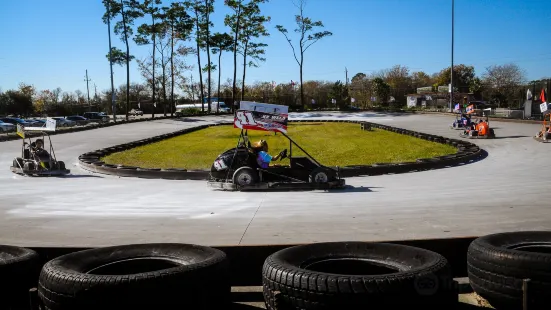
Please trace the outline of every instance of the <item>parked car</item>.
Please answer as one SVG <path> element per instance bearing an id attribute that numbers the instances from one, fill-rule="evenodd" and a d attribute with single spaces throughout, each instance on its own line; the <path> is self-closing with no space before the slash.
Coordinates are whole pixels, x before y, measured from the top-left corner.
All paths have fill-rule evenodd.
<path id="1" fill-rule="evenodd" d="M 54 120 L 56 120 L 56 126 L 61 127 L 72 127 L 76 125 L 76 122 L 71 120 L 66 119 L 62 117 L 53 117 Z"/>
<path id="2" fill-rule="evenodd" d="M 80 126 L 86 125 L 90 123 L 90 120 L 82 116 L 74 115 L 75 116 L 70 116 L 66 117 L 66 119 L 72 121 L 76 122 L 77 125 L 82 125 Z"/>
<path id="3" fill-rule="evenodd" d="M 110 117 L 103 112 L 85 112 L 83 115 L 83 117 L 87 118 L 91 122 L 108 122 L 110 121 Z"/>
<path id="4" fill-rule="evenodd" d="M 133 109 L 129 111 L 129 115 L 138 116 L 142 116 L 144 115 L 143 111 L 142 111 L 138 109 Z"/>
<path id="5" fill-rule="evenodd" d="M 24 121 L 30 124 L 25 127 L 40 127 L 44 126 L 45 122 L 40 121 L 42 120 L 34 119 L 25 119 Z"/>
<path id="6" fill-rule="evenodd" d="M 16 126 L 10 123 L 6 123 L 0 120 L 0 133 L 15 131 L 15 128 Z"/>
<path id="7" fill-rule="evenodd" d="M 2 121 L 5 123 L 9 123 L 15 125 L 13 126 L 17 126 L 17 124 L 19 124 L 23 126 L 31 126 L 31 123 L 29 123 L 22 119 L 14 117 L 6 117 L 4 118 L 0 118 L 0 121 Z"/>

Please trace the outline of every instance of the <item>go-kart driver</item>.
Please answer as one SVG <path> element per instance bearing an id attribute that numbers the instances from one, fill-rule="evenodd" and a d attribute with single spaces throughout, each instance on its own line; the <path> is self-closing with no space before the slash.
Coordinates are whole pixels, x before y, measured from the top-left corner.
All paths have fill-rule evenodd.
<path id="1" fill-rule="evenodd" d="M 49 161 L 50 157 L 49 153 L 45 150 L 43 149 L 44 145 L 44 143 L 42 139 L 37 139 L 35 142 L 32 150 L 36 157 L 41 161 L 41 165 L 44 166 L 43 162 L 45 162 Z"/>
<path id="2" fill-rule="evenodd" d="M 257 154 L 257 162 L 261 168 L 268 168 L 271 161 L 274 161 L 279 159 L 283 156 L 285 155 L 286 151 L 287 150 L 285 150 L 281 152 L 277 155 L 273 157 L 268 153 L 268 145 L 267 141 L 263 140 L 260 140 L 252 144 L 253 148 Z"/>

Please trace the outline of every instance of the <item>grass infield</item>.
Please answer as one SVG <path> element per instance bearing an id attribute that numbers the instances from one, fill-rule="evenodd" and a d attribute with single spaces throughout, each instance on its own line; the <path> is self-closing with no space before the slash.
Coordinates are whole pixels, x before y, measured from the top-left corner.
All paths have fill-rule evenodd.
<path id="1" fill-rule="evenodd" d="M 377 163 L 396 163 L 437 156 L 452 154 L 456 152 L 456 148 L 449 146 L 383 130 L 362 131 L 359 124 L 339 123 L 291 123 L 288 128 L 288 135 L 322 164 L 329 166 L 366 165 Z M 186 134 L 151 144 L 112 154 L 101 159 L 107 163 L 148 168 L 166 168 L 209 169 L 216 157 L 224 151 L 235 147 L 240 133 L 233 125 L 221 125 Z M 268 141 L 269 153 L 274 156 L 284 149 L 289 148 L 289 141 L 280 134 L 275 135 L 271 132 L 249 131 L 250 143 L 263 139 Z M 293 147 L 293 156 L 302 156 L 303 154 L 298 148 Z M 289 164 L 288 159 L 284 159 L 277 164 Z"/>

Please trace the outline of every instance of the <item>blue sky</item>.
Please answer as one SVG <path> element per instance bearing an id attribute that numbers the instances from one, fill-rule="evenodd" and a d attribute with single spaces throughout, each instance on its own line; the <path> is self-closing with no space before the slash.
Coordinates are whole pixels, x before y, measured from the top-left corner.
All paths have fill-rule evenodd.
<path id="1" fill-rule="evenodd" d="M 346 66 L 350 77 L 359 72 L 369 73 L 399 64 L 408 66 L 413 71 L 424 71 L 430 74 L 450 65 L 451 37 L 451 0 L 308 0 L 306 15 L 325 24 L 325 29 L 334 32 L 333 36 L 318 42 L 307 51 L 304 69 L 304 80 L 344 80 Z M 86 90 L 84 78 L 86 68 L 91 79 L 91 93 L 95 83 L 99 92 L 110 87 L 109 64 L 105 57 L 108 50 L 107 26 L 100 20 L 104 9 L 100 0 L 22 0 L 3 2 L 0 12 L 1 46 L 0 53 L 0 87 L 3 91 L 17 87 L 20 82 L 34 84 L 39 90 L 60 87 L 65 91 Z M 551 75 L 551 49 L 548 44 L 551 19 L 551 0 L 455 0 L 455 63 L 473 64 L 479 76 L 488 65 L 515 62 L 525 70 L 528 80 Z M 268 27 L 272 35 L 263 41 L 268 44 L 266 60 L 259 68 L 248 68 L 246 82 L 264 81 L 287 82 L 299 79 L 298 66 L 294 60 L 291 49 L 281 34 L 275 30 L 275 25 L 282 24 L 290 30 L 294 28 L 294 17 L 296 10 L 291 0 L 272 0 L 263 6 L 265 14 L 273 18 Z M 227 12 L 221 0 L 216 0 L 215 9 L 212 19 L 215 25 L 214 31 L 227 31 L 222 19 Z M 222 81 L 233 75 L 233 57 L 228 53 L 223 56 Z M 150 48 L 131 44 L 131 53 L 138 58 L 147 56 Z M 115 67 L 115 86 L 125 83 L 125 67 Z M 142 81 L 135 61 L 131 66 L 131 81 Z M 124 50 L 124 44 L 114 35 L 113 45 Z M 191 73 L 197 81 L 198 73 L 196 68 Z M 188 63 L 194 63 L 194 58 L 189 58 Z"/>

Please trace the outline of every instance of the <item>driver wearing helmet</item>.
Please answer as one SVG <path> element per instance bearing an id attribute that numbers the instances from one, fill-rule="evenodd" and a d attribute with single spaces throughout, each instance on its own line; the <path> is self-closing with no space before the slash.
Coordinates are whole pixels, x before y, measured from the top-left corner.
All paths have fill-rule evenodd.
<path id="1" fill-rule="evenodd" d="M 42 161 L 49 161 L 49 153 L 42 147 L 44 147 L 44 143 L 42 139 L 37 139 L 34 144 L 34 148 L 33 151 L 36 156 Z"/>
<path id="2" fill-rule="evenodd" d="M 268 153 L 268 145 L 267 141 L 263 140 L 260 140 L 254 143 L 253 144 L 253 149 L 257 154 L 257 158 L 256 158 L 258 165 L 262 168 L 268 168 L 271 161 L 274 161 L 280 159 L 286 152 L 286 150 L 281 152 L 277 155 L 273 157 Z"/>

